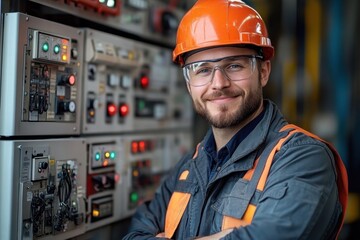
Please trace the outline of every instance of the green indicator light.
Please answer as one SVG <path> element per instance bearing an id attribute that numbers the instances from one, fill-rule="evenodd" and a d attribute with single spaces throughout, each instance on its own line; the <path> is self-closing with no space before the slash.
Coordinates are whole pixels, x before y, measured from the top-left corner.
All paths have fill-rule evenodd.
<path id="1" fill-rule="evenodd" d="M 137 193 L 136 192 L 132 192 L 134 193 L 131 193 L 130 198 L 131 202 L 135 202 L 134 203 L 138 201 L 139 197 Z"/>
<path id="2" fill-rule="evenodd" d="M 101 157 L 100 153 L 96 153 L 95 155 L 95 159 L 96 161 L 100 160 Z"/>
<path id="3" fill-rule="evenodd" d="M 46 52 L 49 50 L 49 45 L 46 41 L 44 44 L 43 42 L 42 49 L 45 53 Z"/>
<path id="4" fill-rule="evenodd" d="M 113 159 L 116 157 L 116 153 L 115 152 L 111 152 L 110 154 L 110 158 Z"/>
<path id="5" fill-rule="evenodd" d="M 54 48 L 54 53 L 57 54 L 60 52 L 60 46 L 59 45 L 55 45 Z"/>
<path id="6" fill-rule="evenodd" d="M 145 107 L 145 101 L 139 101 L 138 106 L 140 110 L 144 109 Z"/>

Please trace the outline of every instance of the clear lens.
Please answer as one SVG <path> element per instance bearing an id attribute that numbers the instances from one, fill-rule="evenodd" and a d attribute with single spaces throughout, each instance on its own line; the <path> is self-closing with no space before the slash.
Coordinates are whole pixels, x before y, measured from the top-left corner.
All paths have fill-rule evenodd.
<path id="1" fill-rule="evenodd" d="M 261 58 L 260 56 L 252 55 L 241 55 L 239 56 L 232 56 L 219 59 L 210 60 L 191 63 L 184 66 L 183 69 L 184 76 L 186 80 L 190 85 L 195 86 L 202 86 L 207 84 L 213 80 L 214 74 L 217 69 L 223 73 L 225 77 L 232 81 L 237 81 L 247 79 L 253 74 L 255 68 L 256 58 Z M 220 64 L 215 65 L 212 63 L 217 63 L 218 61 Z"/>

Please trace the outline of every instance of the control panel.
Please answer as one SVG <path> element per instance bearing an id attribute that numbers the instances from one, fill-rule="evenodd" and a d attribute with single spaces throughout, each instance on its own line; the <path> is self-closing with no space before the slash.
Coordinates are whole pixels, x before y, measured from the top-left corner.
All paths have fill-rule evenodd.
<path id="1" fill-rule="evenodd" d="M 0 141 L 1 170 L 2 180 L 6 177 L 9 179 L 19 179 L 19 181 L 7 181 L 7 184 L 2 184 L 2 196 L 8 196 L 2 199 L 2 216 L 9 224 L 1 224 L 2 234 L 10 234 L 9 238 L 3 235 L 4 239 L 66 239 L 81 234 L 85 232 L 85 224 L 86 212 L 85 208 L 86 186 L 86 145 L 83 139 L 55 139 L 45 141 L 41 140 L 15 141 Z M 15 161 L 4 161 L 4 159 L 9 159 L 13 157 Z M 7 226 L 15 231 L 8 231 Z"/>
<path id="2" fill-rule="evenodd" d="M 87 222 L 86 229 L 94 229 L 125 218 L 131 216 L 138 205 L 152 198 L 156 188 L 158 187 L 161 181 L 185 152 L 190 150 L 192 142 L 192 137 L 190 133 L 186 132 L 171 132 L 167 133 L 147 134 L 127 134 L 117 137 L 93 137 L 87 138 L 88 159 L 87 180 L 87 199 L 88 207 Z M 167 151 L 168 147 L 172 147 L 172 151 Z"/>
<path id="3" fill-rule="evenodd" d="M 133 213 L 137 206 L 151 199 L 154 195 L 156 189 L 175 165 L 186 152 L 191 150 L 192 146 L 192 135 L 188 132 L 174 132 L 165 134 L 133 135 L 124 138 L 124 147 L 128 157 L 128 180 L 128 193 L 124 212 Z"/>
<path id="4" fill-rule="evenodd" d="M 125 167 L 126 169 L 127 160 L 122 151 L 120 137 L 107 137 L 99 137 L 87 138 L 87 158 L 88 162 L 87 173 L 87 204 L 88 212 L 86 222 L 87 220 L 87 229 L 93 229 L 119 220 L 124 218 L 123 206 L 123 198 L 126 193 L 124 178 L 126 174 Z"/>
<path id="5" fill-rule="evenodd" d="M 2 78 L 0 116 L 2 120 L 0 124 L 0 135 L 5 136 L 38 135 L 52 135 L 56 134 L 75 135 L 80 133 L 80 103 L 81 97 L 80 93 L 82 78 L 82 59 L 83 45 L 83 34 L 81 30 L 19 13 L 6 13 L 4 20 L 4 46 L 2 58 Z"/>
<path id="6" fill-rule="evenodd" d="M 190 127 L 192 117 L 191 104 L 181 70 L 171 62 L 171 49 L 159 47 L 98 31 L 91 29 L 85 29 L 86 48 L 84 68 L 83 99 L 84 106 L 82 116 L 82 130 L 83 134 L 98 133 L 107 133 L 176 128 L 183 127 Z"/>

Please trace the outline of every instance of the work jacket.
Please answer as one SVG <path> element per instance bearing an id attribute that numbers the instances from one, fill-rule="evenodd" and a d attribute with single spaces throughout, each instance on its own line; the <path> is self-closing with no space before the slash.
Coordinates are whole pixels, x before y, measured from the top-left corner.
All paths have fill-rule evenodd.
<path id="1" fill-rule="evenodd" d="M 264 100 L 265 111 L 264 116 L 252 132 L 240 143 L 231 157 L 222 167 L 217 169 L 215 176 L 208 180 L 210 164 L 202 143 L 207 142 L 211 129 L 198 147 L 195 159 L 193 153 L 189 154 L 179 161 L 173 171 L 156 191 L 153 200 L 139 207 L 133 217 L 129 234 L 123 239 L 152 239 L 165 228 L 165 218 L 170 198 L 174 192 L 189 193 L 190 197 L 183 214 L 177 227 L 172 239 L 191 239 L 201 236 L 209 236 L 222 230 L 224 216 L 238 218 L 242 217 L 248 205 L 244 200 L 244 195 L 249 182 L 242 179 L 246 172 L 253 167 L 255 160 L 265 152 L 267 148 L 279 140 L 281 134 L 280 129 L 288 123 L 272 101 Z M 336 179 L 337 177 L 334 156 L 326 144 L 302 133 L 296 133 L 288 139 L 274 157 L 264 190 L 255 192 L 249 202 L 257 206 L 251 224 L 235 229 L 223 239 L 278 239 L 333 239 L 341 221 L 342 207 L 340 203 Z M 184 172 L 188 172 L 186 178 L 181 179 Z"/>

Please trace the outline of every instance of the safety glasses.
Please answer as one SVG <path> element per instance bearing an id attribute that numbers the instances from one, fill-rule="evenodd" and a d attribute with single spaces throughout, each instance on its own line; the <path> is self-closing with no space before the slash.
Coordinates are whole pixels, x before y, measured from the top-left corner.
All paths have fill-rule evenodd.
<path id="1" fill-rule="evenodd" d="M 256 67 L 256 59 L 262 59 L 262 56 L 256 55 L 235 55 L 237 56 L 232 56 L 209 60 L 199 61 L 187 64 L 183 68 L 183 72 L 185 79 L 191 86 L 198 87 L 203 86 L 211 82 L 212 82 L 216 70 L 220 70 L 226 78 L 232 81 L 238 81 L 242 80 L 247 79 L 252 75 Z"/>

